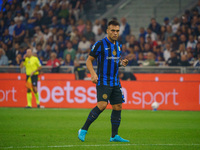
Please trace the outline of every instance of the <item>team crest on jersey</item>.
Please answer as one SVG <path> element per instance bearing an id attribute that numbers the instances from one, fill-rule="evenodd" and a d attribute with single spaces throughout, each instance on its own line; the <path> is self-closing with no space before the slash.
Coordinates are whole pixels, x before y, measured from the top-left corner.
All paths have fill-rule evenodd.
<path id="1" fill-rule="evenodd" d="M 104 94 L 102 95 L 103 99 L 107 99 L 108 95 L 107 97 L 107 94 Z"/>
<path id="2" fill-rule="evenodd" d="M 113 51 L 113 55 L 116 55 L 117 54 L 115 50 Z"/>

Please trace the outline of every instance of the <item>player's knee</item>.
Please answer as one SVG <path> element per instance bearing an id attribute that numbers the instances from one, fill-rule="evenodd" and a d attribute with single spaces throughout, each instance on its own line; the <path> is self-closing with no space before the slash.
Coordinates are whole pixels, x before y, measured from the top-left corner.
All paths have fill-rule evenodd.
<path id="1" fill-rule="evenodd" d="M 30 93 L 32 91 L 29 89 L 27 89 L 27 93 Z"/>
<path id="2" fill-rule="evenodd" d="M 119 110 L 117 111 L 122 110 L 122 104 L 114 104 L 116 105 L 112 105 L 114 111 L 115 110 Z"/>
<path id="3" fill-rule="evenodd" d="M 108 103 L 106 102 L 98 102 L 97 105 L 98 108 L 102 111 L 106 109 Z"/>

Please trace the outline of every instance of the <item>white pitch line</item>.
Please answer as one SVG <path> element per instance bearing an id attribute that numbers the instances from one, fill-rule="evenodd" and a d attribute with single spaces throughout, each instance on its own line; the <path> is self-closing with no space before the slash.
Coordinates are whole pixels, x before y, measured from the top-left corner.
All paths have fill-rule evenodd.
<path id="1" fill-rule="evenodd" d="M 75 147 L 96 147 L 101 146 L 105 147 L 116 146 L 200 146 L 200 144 L 101 144 L 103 145 L 99 144 L 97 145 L 63 145 L 47 146 L 26 146 L 16 147 L 12 146 L 6 147 L 0 147 L 0 149 L 14 149 L 19 148 L 17 149 L 31 148 L 29 149 L 36 148 L 60 148 Z"/>

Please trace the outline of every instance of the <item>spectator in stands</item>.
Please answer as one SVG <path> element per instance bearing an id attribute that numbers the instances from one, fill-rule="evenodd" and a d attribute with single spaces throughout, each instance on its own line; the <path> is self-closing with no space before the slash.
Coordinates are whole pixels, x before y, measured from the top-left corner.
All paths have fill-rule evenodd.
<path id="1" fill-rule="evenodd" d="M 149 52 L 153 52 L 152 51 L 151 47 L 149 43 L 145 43 L 143 54 L 144 54 L 144 58 L 146 59 L 147 57 L 147 55 Z"/>
<path id="2" fill-rule="evenodd" d="M 43 42 L 44 42 L 44 35 L 39 26 L 36 26 L 35 28 L 35 32 L 34 37 L 35 35 L 36 44 Z"/>
<path id="3" fill-rule="evenodd" d="M 8 65 L 8 59 L 6 55 L 5 56 L 5 52 L 4 49 L 0 48 L 0 66 L 3 66 Z"/>
<path id="4" fill-rule="evenodd" d="M 172 37 L 174 34 L 172 31 L 172 30 L 171 26 L 167 25 L 169 26 L 166 26 L 165 38 L 164 38 L 166 42 L 168 38 L 168 37 Z"/>
<path id="5" fill-rule="evenodd" d="M 194 53 L 194 57 L 197 58 L 198 58 L 198 54 L 200 54 L 200 42 L 198 42 L 196 46 L 195 52 Z"/>
<path id="6" fill-rule="evenodd" d="M 71 13 L 75 16 L 76 21 L 79 20 L 80 13 L 81 9 L 81 1 L 79 0 L 70 0 L 70 9 Z"/>
<path id="7" fill-rule="evenodd" d="M 22 25 L 22 20 L 18 19 L 14 20 L 16 21 L 16 25 L 14 29 L 13 36 L 15 42 L 17 42 L 21 43 L 23 41 L 25 34 L 25 28 L 23 24 Z"/>
<path id="8" fill-rule="evenodd" d="M 171 26 L 171 25 L 170 21 L 168 17 L 165 17 L 163 21 L 164 21 L 163 26 L 168 27 L 166 26 Z"/>
<path id="9" fill-rule="evenodd" d="M 69 66 L 73 66 L 74 65 L 74 61 L 72 59 L 70 54 L 66 54 L 65 56 L 63 65 Z"/>
<path id="10" fill-rule="evenodd" d="M 169 57 L 170 59 L 170 54 L 172 50 L 170 43 L 166 43 L 166 49 L 164 51 L 163 56 L 166 62 L 167 60 L 168 62 Z"/>
<path id="11" fill-rule="evenodd" d="M 101 20 L 101 27 L 106 35 L 107 31 L 106 33 L 107 27 L 107 19 L 105 18 Z"/>
<path id="12" fill-rule="evenodd" d="M 141 36 L 139 39 L 139 45 L 140 51 L 144 51 L 145 39 L 145 38 Z"/>
<path id="13" fill-rule="evenodd" d="M 119 37 L 122 39 L 122 43 L 125 43 L 126 36 L 130 34 L 131 30 L 130 31 L 130 26 L 127 22 L 126 18 L 124 17 L 122 17 L 121 20 L 120 29 L 119 33 Z"/>
<path id="14" fill-rule="evenodd" d="M 128 44 L 127 42 L 126 44 L 128 48 L 134 48 L 135 45 L 138 45 L 138 42 L 136 40 L 134 35 L 130 35 L 129 38 Z"/>
<path id="15" fill-rule="evenodd" d="M 178 39 L 176 35 L 173 35 L 172 38 L 172 49 L 177 50 L 179 49 L 179 43 Z"/>
<path id="16" fill-rule="evenodd" d="M 144 59 L 145 61 L 144 56 L 142 52 L 139 52 L 138 57 L 138 62 L 140 65 L 142 61 L 143 63 Z"/>
<path id="17" fill-rule="evenodd" d="M 136 78 L 133 73 L 129 72 L 119 72 L 119 78 L 122 80 L 129 81 L 133 80 L 132 81 L 134 80 L 135 82 Z"/>
<path id="18" fill-rule="evenodd" d="M 156 66 L 155 60 L 154 56 L 155 57 L 153 53 L 152 52 L 148 52 L 147 54 L 147 58 L 142 64 L 142 66 Z"/>
<path id="19" fill-rule="evenodd" d="M 98 32 L 95 36 L 95 41 L 98 41 L 104 38 L 106 35 L 103 31 L 101 27 L 99 29 L 98 27 Z"/>
<path id="20" fill-rule="evenodd" d="M 60 12 L 58 14 L 59 20 L 61 18 L 68 19 L 69 15 L 69 9 L 67 3 L 62 3 Z"/>
<path id="21" fill-rule="evenodd" d="M 14 21 L 15 20 L 11 20 L 11 22 L 8 28 L 9 31 L 9 35 L 13 36 L 14 29 L 16 25 Z"/>
<path id="22" fill-rule="evenodd" d="M 9 50 L 12 46 L 13 38 L 10 34 L 9 36 L 9 31 L 10 30 L 6 29 L 5 30 L 2 37 L 2 42 L 7 45 L 7 46 Z"/>
<path id="23" fill-rule="evenodd" d="M 23 0 L 22 4 L 22 8 L 25 10 L 26 9 L 28 4 L 30 4 L 29 0 Z"/>
<path id="24" fill-rule="evenodd" d="M 127 58 L 125 57 L 131 52 L 127 49 L 126 44 L 123 44 L 122 47 L 121 54 L 121 58 L 123 59 Z"/>
<path id="25" fill-rule="evenodd" d="M 55 28 L 59 28 L 59 25 L 57 20 L 57 16 L 53 16 L 51 24 L 49 25 L 50 29 Z"/>
<path id="26" fill-rule="evenodd" d="M 84 33 L 84 35 L 88 41 L 94 40 L 95 39 L 95 35 L 92 31 L 92 26 L 90 25 L 86 25 L 86 29 Z"/>
<path id="27" fill-rule="evenodd" d="M 198 59 L 194 62 L 193 66 L 196 67 L 200 68 L 200 52 L 198 55 Z"/>
<path id="28" fill-rule="evenodd" d="M 6 25 L 4 20 L 0 20 L 0 36 L 3 35 L 4 32 L 6 28 Z"/>
<path id="29" fill-rule="evenodd" d="M 189 22 L 187 17 L 183 15 L 181 18 L 181 21 L 180 26 L 184 26 L 188 28 L 190 28 L 190 24 L 191 26 L 190 22 Z"/>
<path id="30" fill-rule="evenodd" d="M 53 36 L 50 36 L 47 41 L 47 44 L 50 45 L 52 50 L 54 49 L 56 44 L 53 39 Z"/>
<path id="31" fill-rule="evenodd" d="M 159 36 L 158 34 L 158 39 L 162 40 L 163 42 L 165 40 L 166 28 L 165 26 L 161 26 L 161 30 Z"/>
<path id="32" fill-rule="evenodd" d="M 39 43 L 36 45 L 36 49 L 37 53 L 36 53 L 38 58 L 43 61 L 44 61 L 45 53 L 43 49 L 42 50 L 42 45 L 43 44 Z"/>
<path id="33" fill-rule="evenodd" d="M 32 18 L 33 12 L 33 8 L 31 8 L 31 4 L 30 3 L 26 5 L 28 6 L 24 9 L 25 13 L 28 13 L 30 18 L 31 16 Z"/>
<path id="34" fill-rule="evenodd" d="M 188 60 L 190 64 L 192 64 L 196 61 L 195 60 L 194 56 L 192 52 L 188 52 L 187 55 Z"/>
<path id="35" fill-rule="evenodd" d="M 14 20 L 19 20 L 23 21 L 24 20 L 24 16 L 22 16 L 22 12 L 20 11 L 16 11 L 16 18 L 15 16 Z"/>
<path id="36" fill-rule="evenodd" d="M 126 59 L 129 61 L 127 66 L 138 66 L 139 65 L 137 61 L 136 56 L 132 51 L 131 53 L 126 56 Z"/>
<path id="37" fill-rule="evenodd" d="M 59 28 L 64 30 L 64 32 L 66 32 L 68 27 L 67 23 L 65 18 L 61 18 L 60 25 L 59 23 Z"/>
<path id="38" fill-rule="evenodd" d="M 162 46 L 157 45 L 159 46 L 156 46 L 154 53 L 155 57 L 155 61 L 164 61 L 163 54 L 161 47 Z"/>
<path id="39" fill-rule="evenodd" d="M 81 19 L 79 19 L 78 22 L 77 28 L 80 36 L 81 35 L 82 35 L 84 30 L 85 30 L 86 25 L 85 24 L 83 20 Z"/>
<path id="40" fill-rule="evenodd" d="M 171 51 L 170 53 L 170 57 L 169 58 L 166 62 L 166 65 L 171 66 L 179 66 L 180 64 L 180 60 L 179 60 L 175 51 Z"/>
<path id="41" fill-rule="evenodd" d="M 48 14 L 44 16 L 44 22 L 43 23 L 48 26 L 50 25 L 52 21 L 52 17 L 54 16 L 54 12 L 52 10 L 48 10 Z"/>
<path id="42" fill-rule="evenodd" d="M 183 55 L 187 55 L 187 52 L 184 44 L 180 44 L 179 47 L 179 49 L 177 51 L 180 57 Z"/>
<path id="43" fill-rule="evenodd" d="M 80 64 L 78 60 L 76 60 L 74 61 L 74 65 L 75 69 L 74 67 L 75 79 L 78 80 L 82 80 L 87 76 L 86 71 L 86 69 Z"/>
<path id="44" fill-rule="evenodd" d="M 172 29 L 173 33 L 176 33 L 180 25 L 179 18 L 177 17 L 175 17 L 172 24 Z"/>
<path id="45" fill-rule="evenodd" d="M 181 57 L 180 66 L 191 66 L 188 60 L 187 55 L 182 55 Z"/>
<path id="46" fill-rule="evenodd" d="M 152 41 L 156 41 L 157 39 L 157 34 L 150 29 L 152 28 L 148 28 L 147 31 L 146 38 L 145 36 L 145 41 L 147 41 L 147 37 L 149 37 L 150 36 Z M 160 33 L 160 32 L 159 31 L 159 33 Z"/>
<path id="47" fill-rule="evenodd" d="M 152 30 L 150 31 L 157 33 L 155 34 L 160 34 L 160 31 L 161 27 L 159 23 L 158 24 L 155 18 L 153 18 L 152 17 L 151 22 L 148 27 L 150 29 Z"/>
<path id="48" fill-rule="evenodd" d="M 145 27 L 140 27 L 140 31 L 139 38 L 142 37 L 145 39 L 147 33 L 144 28 Z"/>
<path id="49" fill-rule="evenodd" d="M 64 59 L 67 57 L 65 56 L 69 54 L 71 57 L 70 57 L 73 62 L 74 60 L 76 55 L 76 51 L 75 50 L 72 46 L 72 43 L 73 42 L 69 41 L 65 44 L 67 45 L 67 49 L 64 50 L 63 59 Z"/>
<path id="50" fill-rule="evenodd" d="M 187 48 L 192 48 L 190 49 L 195 50 L 197 42 L 194 38 L 193 35 L 189 35 L 189 39 L 187 43 Z"/>
<path id="51" fill-rule="evenodd" d="M 187 44 L 187 39 L 185 35 L 183 34 L 181 34 L 180 37 L 180 44 L 184 44 L 186 48 Z"/>
<path id="52" fill-rule="evenodd" d="M 21 54 L 17 54 L 16 58 L 12 60 L 11 65 L 18 66 L 20 66 L 22 59 L 22 58 Z"/>
<path id="53" fill-rule="evenodd" d="M 58 73 L 60 68 L 60 64 L 61 64 L 59 60 L 57 58 L 57 54 L 55 52 L 51 52 L 50 57 L 50 58 L 47 62 L 46 66 L 51 66 L 52 67 L 51 70 L 52 73 Z"/>
<path id="54" fill-rule="evenodd" d="M 78 59 L 80 59 L 80 57 L 84 58 L 86 61 L 86 59 L 88 55 L 89 50 L 90 52 L 91 45 L 90 41 L 87 40 L 86 37 L 83 36 L 81 41 L 79 42 L 78 47 L 78 51 L 76 57 Z"/>
<path id="55" fill-rule="evenodd" d="M 96 37 L 98 35 L 99 29 L 100 28 L 101 28 L 100 20 L 96 19 L 94 24 L 92 30 Z M 97 41 L 98 41 L 98 40 L 97 39 Z"/>
<path id="56" fill-rule="evenodd" d="M 44 34 L 43 32 L 44 38 L 44 42 L 47 42 L 48 38 L 52 36 L 52 33 L 47 26 L 43 26 L 43 28 Z"/>

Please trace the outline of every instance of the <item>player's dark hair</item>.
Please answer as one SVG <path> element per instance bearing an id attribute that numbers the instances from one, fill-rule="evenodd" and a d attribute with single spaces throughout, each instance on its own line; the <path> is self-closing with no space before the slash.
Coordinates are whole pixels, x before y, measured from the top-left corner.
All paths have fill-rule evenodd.
<path id="1" fill-rule="evenodd" d="M 114 20 L 111 20 L 108 24 L 109 27 L 111 25 L 118 26 L 120 25 L 118 21 Z"/>

